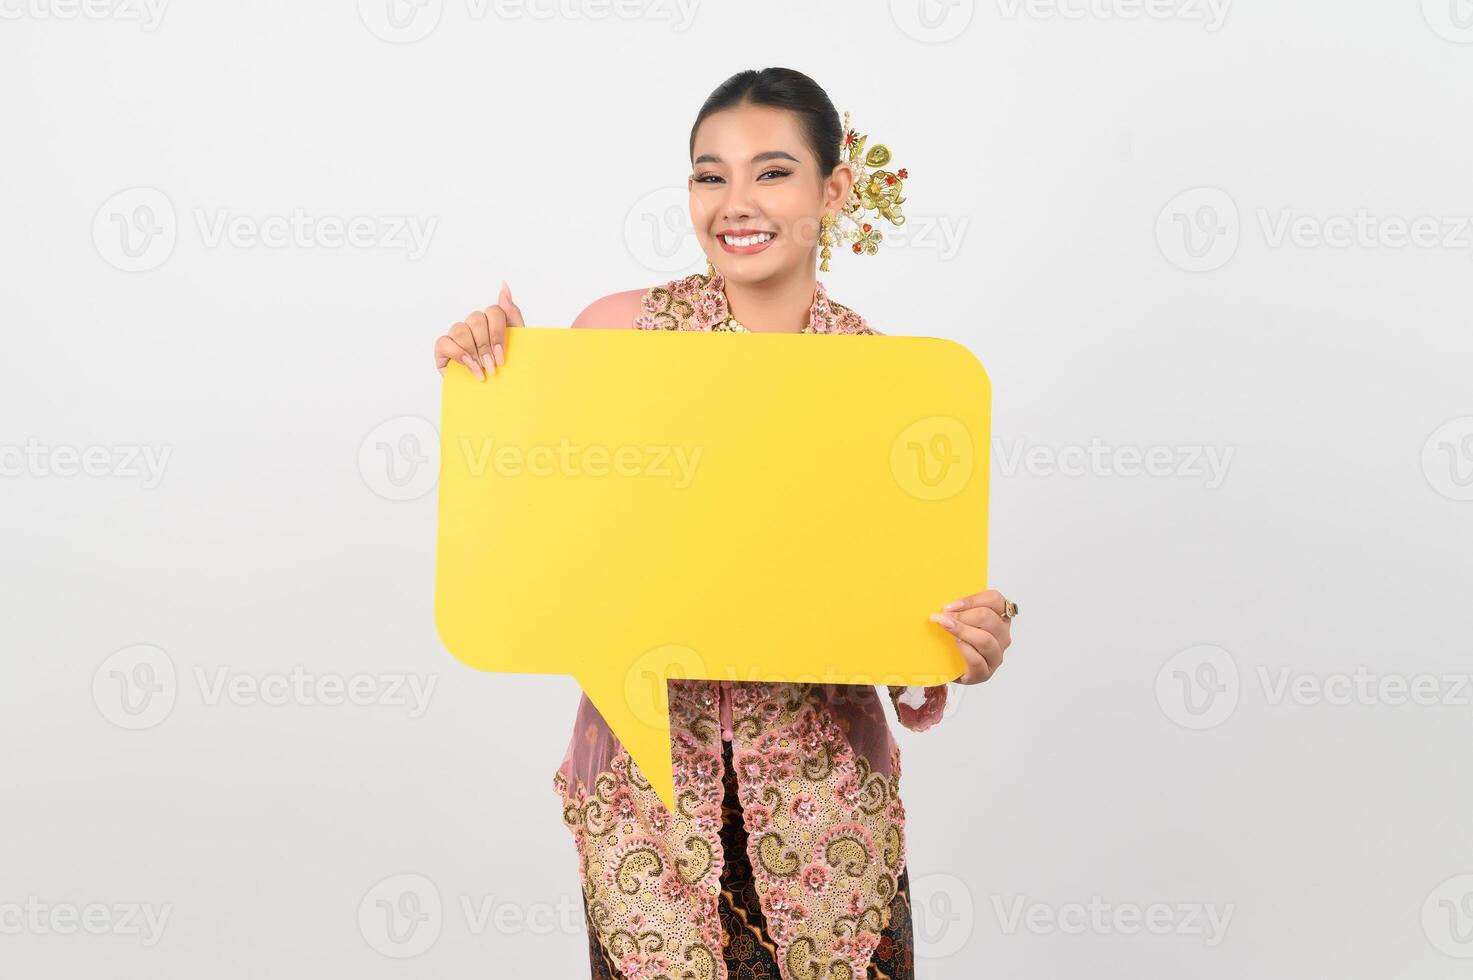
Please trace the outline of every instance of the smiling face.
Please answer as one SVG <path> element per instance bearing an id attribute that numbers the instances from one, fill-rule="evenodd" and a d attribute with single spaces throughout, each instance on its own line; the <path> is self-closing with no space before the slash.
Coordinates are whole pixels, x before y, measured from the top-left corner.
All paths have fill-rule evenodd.
<path id="1" fill-rule="evenodd" d="M 825 212 L 837 213 L 852 187 L 853 170 L 843 162 L 829 175 L 821 175 L 818 157 L 804 136 L 798 113 L 768 106 L 744 105 L 714 113 L 702 121 L 695 136 L 689 189 L 692 222 L 706 256 L 727 279 L 748 284 L 791 274 L 801 268 L 812 269 L 816 260 L 820 219 Z"/>

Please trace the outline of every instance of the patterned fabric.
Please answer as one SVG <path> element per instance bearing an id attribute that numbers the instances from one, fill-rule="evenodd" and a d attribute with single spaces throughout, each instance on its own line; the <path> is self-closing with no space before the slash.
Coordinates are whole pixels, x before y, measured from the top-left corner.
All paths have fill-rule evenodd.
<path id="1" fill-rule="evenodd" d="M 647 290 L 642 300 L 642 312 L 636 317 L 635 326 L 640 329 L 695 330 L 749 332 L 730 312 L 724 290 L 724 278 L 718 270 L 709 275 L 699 273 Z M 818 281 L 809 315 L 809 322 L 801 332 L 813 333 L 877 334 L 858 313 L 830 299 L 822 283 Z"/>
<path id="2" fill-rule="evenodd" d="M 769 934 L 747 854 L 747 834 L 744 828 L 730 742 L 724 744 L 724 789 L 721 836 L 725 860 L 718 899 L 724 957 L 729 975 L 737 980 L 777 980 L 782 975 L 778 965 L 776 945 Z M 914 941 L 907 873 L 902 870 L 890 911 L 890 923 L 882 935 L 865 974 L 866 980 L 914 980 Z M 584 906 L 589 942 L 591 980 L 624 980 L 600 942 L 585 899 Z"/>
<path id="3" fill-rule="evenodd" d="M 729 909 L 739 909 L 738 888 L 754 898 L 778 980 L 862 980 L 879 957 L 894 957 L 899 936 L 909 936 L 909 906 L 901 891 L 905 876 L 905 812 L 899 797 L 900 755 L 873 686 L 671 679 L 668 684 L 676 808 L 665 807 L 585 694 L 563 762 L 552 780 L 575 839 L 591 941 L 624 980 L 745 980 L 765 974 L 737 970 L 747 945 L 733 946 L 723 925 L 723 893 L 732 887 Z M 686 277 L 646 291 L 638 328 L 747 331 L 730 313 L 720 272 Z M 887 689 L 901 725 L 922 732 L 941 719 L 948 690 L 946 685 Z M 829 299 L 818 283 L 805 333 L 876 334 L 857 313 Z M 734 785 L 746 861 L 729 868 L 729 790 Z"/>

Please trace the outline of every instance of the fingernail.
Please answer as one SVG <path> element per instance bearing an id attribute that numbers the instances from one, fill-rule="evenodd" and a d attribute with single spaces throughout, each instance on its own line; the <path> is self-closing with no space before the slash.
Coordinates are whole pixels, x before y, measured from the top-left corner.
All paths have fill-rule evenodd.
<path id="1" fill-rule="evenodd" d="M 509 299 L 511 296 L 511 292 L 507 283 L 503 280 L 501 284 L 501 289 L 507 296 Z"/>
<path id="2" fill-rule="evenodd" d="M 965 604 L 961 599 L 947 604 L 943 607 L 944 611 L 956 611 L 961 609 Z"/>
<path id="3" fill-rule="evenodd" d="M 938 614 L 934 614 L 929 618 L 933 621 L 949 629 L 955 628 L 956 624 L 955 620 L 949 616 Z"/>
<path id="4" fill-rule="evenodd" d="M 480 367 L 474 359 L 468 356 L 464 356 L 461 360 L 471 372 L 477 380 L 484 380 L 484 376 Z"/>
<path id="5" fill-rule="evenodd" d="M 482 355 L 482 362 L 484 365 L 488 374 L 495 374 L 495 366 L 491 354 L 487 353 Z"/>
<path id="6" fill-rule="evenodd" d="M 505 361 L 504 347 L 499 343 L 493 346 L 494 359 L 497 366 L 503 366 Z"/>
<path id="7" fill-rule="evenodd" d="M 438 368 L 440 374 L 444 377 L 446 370 L 446 366 L 442 366 Z"/>

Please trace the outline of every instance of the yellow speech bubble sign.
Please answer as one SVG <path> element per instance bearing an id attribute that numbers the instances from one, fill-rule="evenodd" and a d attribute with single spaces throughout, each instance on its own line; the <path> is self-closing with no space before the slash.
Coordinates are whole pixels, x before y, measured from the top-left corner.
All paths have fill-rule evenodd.
<path id="1" fill-rule="evenodd" d="M 955 679 L 966 667 L 950 636 L 927 618 L 947 601 L 985 588 L 991 385 L 977 358 L 953 341 L 918 337 L 520 328 L 509 332 L 508 364 L 482 383 L 453 361 L 443 383 L 435 616 L 440 638 L 456 659 L 483 671 L 573 674 L 668 808 L 674 805 L 666 680 L 674 678 L 783 682 L 931 685 Z"/>

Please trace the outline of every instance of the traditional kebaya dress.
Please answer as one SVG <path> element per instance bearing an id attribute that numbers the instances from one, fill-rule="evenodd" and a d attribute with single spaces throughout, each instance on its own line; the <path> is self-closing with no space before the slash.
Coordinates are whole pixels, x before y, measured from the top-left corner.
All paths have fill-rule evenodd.
<path id="1" fill-rule="evenodd" d="M 736 980 L 736 973 L 793 980 L 859 980 L 866 977 L 912 978 L 904 809 L 899 796 L 900 757 L 874 686 L 670 679 L 668 685 L 676 810 L 662 803 L 585 693 L 565 756 L 552 780 L 578 852 L 594 978 L 616 980 Z M 647 290 L 634 326 L 639 329 L 747 331 L 729 312 L 721 273 L 691 275 Z M 948 692 L 945 684 L 932 687 L 887 687 L 900 723 L 921 732 L 940 720 Z M 877 334 L 856 312 L 831 300 L 818 282 L 805 333 Z"/>

